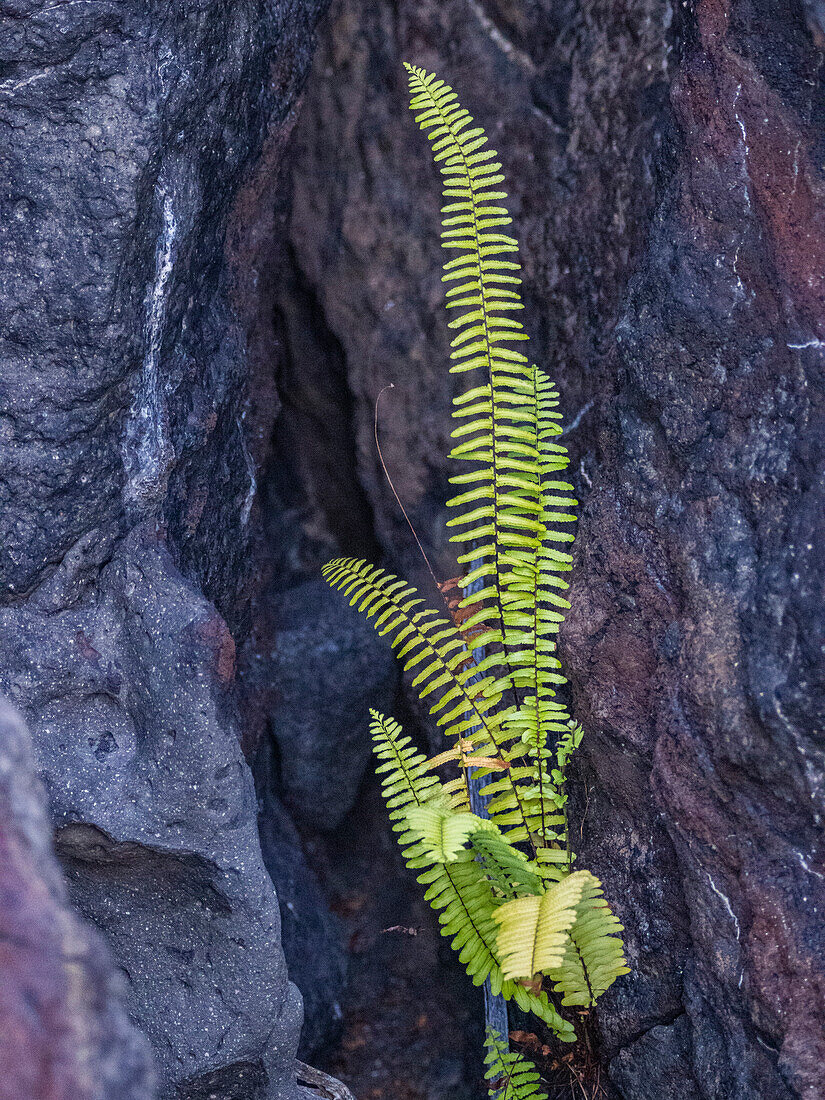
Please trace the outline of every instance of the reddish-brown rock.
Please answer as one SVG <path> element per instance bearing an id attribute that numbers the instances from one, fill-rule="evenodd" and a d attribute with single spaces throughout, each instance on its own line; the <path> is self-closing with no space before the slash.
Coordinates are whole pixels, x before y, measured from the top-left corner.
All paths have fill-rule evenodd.
<path id="1" fill-rule="evenodd" d="M 422 572 L 376 459 L 371 427 L 376 394 L 391 380 L 396 388 L 383 402 L 384 449 L 400 492 L 444 576 L 452 554 L 442 535 L 450 393 L 438 271 L 438 181 L 408 112 L 402 59 L 440 71 L 490 134 L 504 161 L 524 261 L 526 313 L 536 359 L 560 380 L 583 511 L 571 614 L 561 642 L 587 744 L 575 783 L 582 859 L 598 873 L 624 921 L 633 973 L 615 985 L 598 1013 L 611 1084 L 625 1100 L 774 1099 L 825 1096 L 822 813 L 825 675 L 825 581 L 823 471 L 825 217 L 821 3 L 711 0 L 672 5 L 665 0 L 468 0 L 449 4 L 340 0 L 333 8 L 296 134 L 289 235 L 294 272 L 283 286 L 281 313 L 290 316 L 299 286 L 314 330 L 330 348 L 342 406 L 356 431 L 357 455 L 341 447 L 335 493 L 369 500 L 376 534 L 387 555 L 418 578 Z M 303 568 L 352 539 L 316 488 L 327 483 L 308 443 L 294 473 L 305 491 Z M 330 375 L 295 325 L 285 327 L 284 439 L 297 423 L 288 395 L 297 394 L 307 424 L 314 379 Z"/>

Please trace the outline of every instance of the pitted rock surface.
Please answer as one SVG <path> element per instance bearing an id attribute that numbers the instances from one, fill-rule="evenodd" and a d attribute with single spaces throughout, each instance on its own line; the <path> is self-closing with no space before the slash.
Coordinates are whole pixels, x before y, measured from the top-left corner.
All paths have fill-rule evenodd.
<path id="1" fill-rule="evenodd" d="M 100 936 L 71 909 L 59 866 L 52 850 L 50 826 L 46 812 L 46 793 L 35 773 L 29 734 L 17 713 L 0 698 L 0 981 L 0 1096 L 46 1100 L 151 1100 L 155 1093 L 149 1045 L 129 1021 L 123 1006 L 125 984 Z"/>
<path id="2" fill-rule="evenodd" d="M 105 934 L 127 979 L 129 1011 L 153 1044 L 162 1096 L 197 1097 L 214 1087 L 267 1097 L 298 1097 L 293 1064 L 301 1023 L 300 997 L 288 981 L 280 944 L 277 899 L 261 858 L 254 787 L 242 753 L 235 697 L 235 638 L 245 630 L 257 457 L 265 450 L 277 404 L 262 385 L 258 402 L 245 385 L 263 374 L 274 338 L 265 280 L 255 280 L 256 263 L 267 251 L 278 166 L 310 57 L 321 2 L 278 0 L 161 4 L 113 0 L 10 0 L 0 3 L 0 130 L 4 135 L 0 230 L 0 684 L 27 716 L 74 902 Z"/>

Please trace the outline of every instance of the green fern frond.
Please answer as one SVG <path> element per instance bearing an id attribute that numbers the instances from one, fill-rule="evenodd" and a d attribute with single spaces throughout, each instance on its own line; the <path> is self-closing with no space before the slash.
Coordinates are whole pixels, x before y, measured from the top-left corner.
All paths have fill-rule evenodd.
<path id="1" fill-rule="evenodd" d="M 416 670 L 412 683 L 422 699 L 435 692 L 436 700 L 429 711 L 448 737 L 459 740 L 461 764 L 465 764 L 465 747 L 469 751 L 480 726 L 485 746 L 491 743 L 489 713 L 501 698 L 491 687 L 491 677 L 474 678 L 467 666 L 468 652 L 463 638 L 453 623 L 425 606 L 416 589 L 392 574 L 361 560 L 341 558 L 324 565 L 322 572 L 328 583 L 349 597 L 349 602 L 372 620 L 376 630 L 390 641 L 406 671 Z"/>
<path id="2" fill-rule="evenodd" d="M 321 572 L 329 584 L 347 595 L 350 603 L 371 619 L 376 630 L 390 641 L 406 671 L 418 670 L 412 682 L 421 699 L 435 692 L 436 700 L 429 712 L 448 738 L 454 739 L 458 748 L 457 761 L 463 771 L 461 783 L 466 783 L 466 767 L 477 756 L 502 755 L 499 746 L 507 747 L 498 730 L 500 715 L 496 709 L 501 700 L 499 685 L 485 671 L 483 664 L 469 665 L 466 643 L 454 623 L 425 606 L 416 589 L 397 577 L 362 560 L 341 558 L 326 564 Z M 508 798 L 508 821 L 515 825 L 519 839 L 529 836 L 528 806 L 506 767 L 498 781 Z M 468 806 L 465 786 L 463 801 Z"/>
<path id="3" fill-rule="evenodd" d="M 535 866 L 523 853 L 506 839 L 492 822 L 487 822 L 488 828 L 478 830 L 469 835 L 472 847 L 497 896 L 507 900 L 526 894 L 539 894 L 542 890 L 542 879 Z"/>
<path id="4" fill-rule="evenodd" d="M 523 1011 L 535 1013 L 564 1042 L 575 1042 L 575 1029 L 558 1012 L 543 992 L 535 993 L 519 983 L 504 979 L 496 956 L 497 926 L 492 919 L 494 910 L 500 903 L 484 868 L 467 849 L 460 850 L 449 864 L 435 863 L 430 848 L 417 831 L 410 827 L 409 815 L 422 808 L 434 807 L 440 810 L 450 807 L 450 800 L 442 784 L 430 771 L 427 758 L 415 749 L 396 721 L 373 710 L 371 726 L 374 751 L 379 760 L 377 771 L 382 779 L 382 792 L 405 860 L 411 869 L 423 872 L 417 880 L 428 887 L 426 898 L 438 913 L 442 934 L 449 938 L 475 984 L 482 984 L 488 976 L 495 992 L 515 1001 Z M 491 830 L 490 823 L 477 818 L 475 836 Z"/>
<path id="5" fill-rule="evenodd" d="M 583 871 L 572 877 L 583 876 L 584 888 L 576 909 L 576 918 L 567 940 L 562 961 L 559 967 L 547 971 L 557 992 L 563 994 L 562 1004 L 591 1007 L 619 976 L 629 972 L 625 959 L 620 934 L 623 928 L 602 896 L 601 882 L 588 872 Z"/>
<path id="6" fill-rule="evenodd" d="M 487 232 L 491 213 L 498 227 L 511 224 L 505 207 L 488 205 L 506 198 L 504 192 L 489 190 L 503 180 L 494 151 L 479 152 L 488 141 L 447 85 L 422 69 L 407 65 L 416 120 L 428 135 L 444 178 L 444 191 L 446 204 L 443 243 L 460 254 L 445 265 L 445 283 L 460 277 L 460 286 L 447 292 L 447 306 L 461 311 L 449 326 L 459 330 L 452 355 L 454 372 L 484 368 L 488 380 L 456 399 L 454 415 L 461 422 L 452 434 L 456 442 L 450 457 L 473 464 L 475 468 L 450 480 L 462 490 L 447 503 L 459 513 L 447 523 L 459 529 L 452 540 L 473 544 L 458 562 L 473 564 L 463 583 L 465 590 L 481 582 L 481 590 L 465 597 L 464 606 L 482 604 L 465 626 L 482 629 L 474 644 L 489 647 L 483 671 L 497 671 L 496 691 L 514 690 L 518 702 L 511 729 L 502 720 L 495 743 L 499 753 L 511 762 L 524 757 L 531 762 L 531 798 L 536 810 L 527 822 L 522 795 L 507 778 L 498 784 L 504 800 L 493 803 L 490 812 L 500 823 L 521 818 L 521 829 L 510 839 L 542 844 L 552 815 L 552 782 L 543 764 L 547 739 L 568 720 L 565 712 L 548 706 L 556 686 L 565 682 L 553 655 L 554 638 L 568 604 L 560 593 L 567 585 L 559 574 L 570 569 L 570 556 L 558 547 L 574 538 L 559 526 L 574 522 L 572 486 L 554 476 L 568 465 L 567 451 L 552 440 L 559 432 L 558 395 L 546 375 L 508 344 L 527 340 L 518 320 L 505 314 L 523 308 L 516 287 L 521 280 L 502 271 L 519 269 L 512 259 L 501 260 L 503 253 L 518 253 L 515 238 Z M 508 285 L 502 296 L 500 278 Z"/>
<path id="7" fill-rule="evenodd" d="M 505 903 L 496 909 L 493 917 L 499 926 L 497 949 L 502 962 L 502 972 L 505 978 L 531 980 L 536 974 L 559 968 L 563 963 L 568 935 L 576 920 L 578 904 L 585 886 L 584 873 L 578 872 L 552 885 L 543 894 L 522 896 Z"/>
<path id="8" fill-rule="evenodd" d="M 429 856 L 435 863 L 452 863 L 465 846 L 470 836 L 484 825 L 483 820 L 470 811 L 454 811 L 451 807 L 442 805 L 425 805 L 411 808 L 407 814 L 407 820 L 410 830 L 417 835 L 422 844 L 426 847 Z"/>
<path id="9" fill-rule="evenodd" d="M 489 1083 L 489 1094 L 497 1100 L 547 1100 L 547 1094 L 540 1088 L 540 1076 L 534 1065 L 521 1055 L 510 1051 L 508 1043 L 495 1029 L 488 1027 L 485 1043 L 487 1049 L 485 1078 Z"/>
<path id="10" fill-rule="evenodd" d="M 408 865 L 412 868 L 428 867 L 431 862 L 426 846 L 422 844 L 418 835 L 408 827 L 407 815 L 410 810 L 428 805 L 449 805 L 449 798 L 438 778 L 430 772 L 427 758 L 413 747 L 410 737 L 404 735 L 401 726 L 394 720 L 372 709 L 370 729 L 374 753 L 377 758 L 376 772 L 381 779 L 382 795 L 387 806 L 393 830 L 400 834 L 397 839 Z"/>

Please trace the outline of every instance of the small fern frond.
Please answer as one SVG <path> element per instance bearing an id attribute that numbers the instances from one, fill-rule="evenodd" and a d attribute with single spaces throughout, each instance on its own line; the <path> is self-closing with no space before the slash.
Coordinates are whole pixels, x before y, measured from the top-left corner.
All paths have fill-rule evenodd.
<path id="1" fill-rule="evenodd" d="M 531 980 L 536 974 L 559 968 L 563 962 L 568 934 L 576 919 L 578 905 L 585 885 L 583 872 L 578 872 L 549 887 L 543 894 L 519 897 L 500 906 L 493 915 L 499 926 L 497 948 L 502 961 L 502 972 L 505 978 Z"/>
<path id="2" fill-rule="evenodd" d="M 496 1100 L 547 1100 L 547 1094 L 540 1086 L 540 1076 L 534 1064 L 520 1054 L 510 1051 L 508 1042 L 493 1027 L 488 1027 L 485 1043 L 487 1050 L 485 1061 L 486 1069 L 485 1078 L 489 1083 L 489 1095 Z"/>
<path id="3" fill-rule="evenodd" d="M 394 831 L 399 834 L 398 841 L 410 868 L 426 867 L 432 862 L 426 849 L 415 832 L 408 827 L 407 815 L 410 810 L 432 804 L 449 805 L 449 798 L 438 778 L 429 772 L 427 758 L 413 747 L 410 737 L 404 735 L 401 727 L 396 721 L 372 710 L 370 727 L 374 753 L 378 760 L 375 771 L 381 779 L 382 793 Z"/>
<path id="4" fill-rule="evenodd" d="M 431 860 L 437 863 L 452 863 L 465 846 L 470 835 L 479 830 L 484 822 L 472 812 L 455 810 L 442 804 L 411 807 L 407 814 L 407 821 L 410 829 L 425 847 Z"/>
<path id="5" fill-rule="evenodd" d="M 591 1007 L 619 976 L 629 972 L 624 955 L 621 937 L 622 926 L 603 897 L 600 881 L 588 872 L 582 871 L 571 877 L 583 877 L 584 885 L 581 897 L 576 907 L 576 918 L 567 940 L 561 964 L 548 972 L 557 992 L 563 994 L 562 1004 Z"/>
<path id="6" fill-rule="evenodd" d="M 492 822 L 486 822 L 487 828 L 475 831 L 470 837 L 473 849 L 487 876 L 490 881 L 497 896 L 505 900 L 509 900 L 524 894 L 539 894 L 542 890 L 542 879 L 535 866 L 524 854 L 505 839 Z"/>

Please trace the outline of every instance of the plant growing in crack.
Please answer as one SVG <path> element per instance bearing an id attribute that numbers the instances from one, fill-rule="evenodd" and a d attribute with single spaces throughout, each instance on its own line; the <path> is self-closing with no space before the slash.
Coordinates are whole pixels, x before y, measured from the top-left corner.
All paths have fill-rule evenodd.
<path id="1" fill-rule="evenodd" d="M 528 337 L 520 322 L 518 243 L 510 233 L 501 166 L 485 135 L 443 80 L 407 64 L 415 120 L 427 134 L 443 177 L 442 245 L 451 254 L 444 265 L 447 309 L 453 311 L 450 371 L 470 375 L 471 386 L 454 400 L 453 459 L 462 466 L 450 479 L 457 491 L 449 502 L 463 576 L 437 583 L 448 613 L 431 610 L 413 586 L 362 560 L 336 559 L 323 568 L 328 583 L 346 594 L 390 642 L 449 743 L 447 750 L 428 760 L 393 719 L 372 711 L 371 731 L 387 806 L 408 866 L 416 871 L 442 927 L 473 981 L 536 1015 L 562 1043 L 588 1042 L 587 1020 L 601 994 L 626 970 L 619 924 L 603 897 L 599 880 L 578 868 L 571 846 L 565 783 L 569 762 L 583 735 L 556 693 L 565 682 L 556 653 L 556 636 L 565 613 L 575 501 L 563 474 L 569 459 L 559 437 L 558 395 L 550 379 L 520 351 Z M 510 1053 L 508 1036 L 489 1030 L 487 1064 L 491 1093 L 503 1100 L 525 1100 L 542 1095 L 538 1075 L 522 1056 Z"/>

